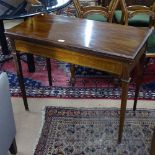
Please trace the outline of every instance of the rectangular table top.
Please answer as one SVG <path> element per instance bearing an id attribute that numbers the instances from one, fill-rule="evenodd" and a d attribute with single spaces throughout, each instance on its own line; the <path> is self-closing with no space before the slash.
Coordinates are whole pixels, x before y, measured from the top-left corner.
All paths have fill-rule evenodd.
<path id="1" fill-rule="evenodd" d="M 139 50 L 141 49 L 151 33 L 152 29 L 145 30 L 134 27 L 108 23 L 99 22 L 91 20 L 74 18 L 72 17 L 67 17 L 56 15 L 42 14 L 44 15 L 39 15 L 32 17 L 20 24 L 10 29 L 5 32 L 7 36 L 17 39 L 28 41 L 32 43 L 36 43 L 44 45 L 50 45 L 58 47 L 65 49 L 72 50 L 79 52 L 88 53 L 95 55 L 107 57 L 111 57 L 118 60 L 118 59 L 130 61 L 134 60 Z"/>

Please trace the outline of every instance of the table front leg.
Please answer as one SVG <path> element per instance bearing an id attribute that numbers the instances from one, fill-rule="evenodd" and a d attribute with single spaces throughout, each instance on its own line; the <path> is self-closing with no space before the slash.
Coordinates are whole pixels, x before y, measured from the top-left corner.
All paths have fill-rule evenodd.
<path id="1" fill-rule="evenodd" d="M 22 95 L 25 108 L 25 110 L 27 110 L 28 112 L 29 109 L 27 101 L 26 92 L 24 82 L 23 76 L 21 63 L 20 58 L 20 57 L 19 53 L 15 52 L 17 53 L 13 53 L 14 63 L 15 61 L 15 66 L 17 71 L 17 75 L 19 80 L 19 83 L 21 90 Z"/>
<path id="2" fill-rule="evenodd" d="M 126 74 L 125 77 L 124 77 L 121 79 L 122 83 L 122 89 L 121 100 L 120 115 L 119 129 L 118 138 L 118 143 L 121 143 L 123 131 L 124 123 L 125 119 L 125 115 L 127 102 L 128 92 L 128 88 L 130 80 L 129 74 L 125 73 Z"/>
<path id="3" fill-rule="evenodd" d="M 26 92 L 24 82 L 22 70 L 22 67 L 20 59 L 20 55 L 16 50 L 15 43 L 14 45 L 14 40 L 10 39 L 11 46 L 12 48 L 14 61 L 16 69 L 19 82 L 19 83 L 21 90 L 22 95 L 25 108 L 25 110 L 27 110 L 28 112 L 29 109 L 27 101 Z"/>
<path id="4" fill-rule="evenodd" d="M 138 97 L 141 84 L 142 84 L 143 78 L 144 63 L 145 53 L 141 58 L 137 66 L 136 67 L 136 86 L 135 93 L 134 102 L 133 111 L 135 111 L 137 106 L 137 101 Z"/>
<path id="5" fill-rule="evenodd" d="M 9 51 L 7 42 L 6 37 L 4 32 L 5 32 L 3 20 L 0 20 L 0 42 L 2 50 L 2 53 L 5 55 L 10 54 L 10 51 Z"/>

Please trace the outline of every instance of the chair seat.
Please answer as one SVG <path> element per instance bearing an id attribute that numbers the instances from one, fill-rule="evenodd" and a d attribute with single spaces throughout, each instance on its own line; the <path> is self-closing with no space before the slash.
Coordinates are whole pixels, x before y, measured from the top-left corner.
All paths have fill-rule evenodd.
<path id="1" fill-rule="evenodd" d="M 154 47 L 155 49 L 155 31 L 153 31 L 148 40 L 148 47 Z"/>
<path id="2" fill-rule="evenodd" d="M 87 17 L 85 18 L 92 20 L 103 22 L 107 22 L 107 18 L 103 15 L 98 13 L 92 13 L 94 14 L 87 15 Z"/>
<path id="3" fill-rule="evenodd" d="M 155 31 L 153 31 L 153 32 L 150 36 L 148 40 L 148 43 L 147 54 L 155 54 Z"/>
<path id="4" fill-rule="evenodd" d="M 143 27 L 148 27 L 149 26 L 149 22 L 150 18 L 149 20 L 149 15 L 143 14 L 138 14 L 134 16 L 135 17 L 130 18 L 128 24 L 132 26 Z M 114 17 L 117 23 L 120 23 L 121 22 L 122 12 L 123 11 L 117 10 L 116 12 L 115 10 Z"/>
<path id="5" fill-rule="evenodd" d="M 148 47 L 147 52 L 145 53 L 150 54 L 155 54 L 155 47 Z"/>

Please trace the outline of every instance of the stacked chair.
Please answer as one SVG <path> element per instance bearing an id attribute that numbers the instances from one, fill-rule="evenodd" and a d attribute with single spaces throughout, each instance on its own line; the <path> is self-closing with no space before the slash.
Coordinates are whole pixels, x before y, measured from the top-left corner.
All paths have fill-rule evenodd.
<path id="1" fill-rule="evenodd" d="M 121 0 L 119 1 L 121 9 L 122 10 L 116 10 L 114 16 L 117 23 L 120 23 L 132 26 L 143 27 L 148 27 L 150 23 L 150 19 L 149 16 L 151 12 L 150 13 L 151 9 L 151 8 L 147 6 L 138 5 L 134 5 L 128 6 L 127 5 L 125 0 Z M 126 21 L 128 23 L 122 23 Z M 128 19 L 125 19 L 126 18 Z"/>
<path id="2" fill-rule="evenodd" d="M 111 0 L 111 1 L 109 5 L 110 6 L 105 7 L 99 6 L 90 6 L 82 7 L 80 4 L 79 0 L 73 0 L 74 5 L 76 10 L 76 14 L 78 18 L 85 18 L 97 21 L 106 22 L 112 22 L 113 16 L 116 8 L 119 1 L 120 0 Z"/>
<path id="3" fill-rule="evenodd" d="M 155 58 L 155 2 L 150 7 L 146 6 L 138 5 L 127 6 L 125 0 L 119 0 L 121 8 L 121 10 L 115 11 L 115 18 L 116 22 L 121 24 L 133 26 L 139 27 L 143 29 L 150 28 L 154 28 L 154 29 L 147 42 L 146 53 L 146 58 Z M 134 103 L 134 105 L 133 109 L 135 112 L 137 103 Z"/>
<path id="4" fill-rule="evenodd" d="M 81 6 L 79 0 L 73 0 L 73 2 L 76 12 L 76 17 L 81 18 L 85 18 L 91 20 L 103 22 L 108 22 L 112 23 L 115 10 L 116 9 L 119 2 L 119 0 L 111 0 L 108 6 L 107 7 L 99 6 L 84 6 L 86 7 Z M 71 74 L 71 80 L 70 80 L 72 85 L 76 84 L 75 83 L 75 65 L 72 65 L 72 63 L 70 68 Z"/>

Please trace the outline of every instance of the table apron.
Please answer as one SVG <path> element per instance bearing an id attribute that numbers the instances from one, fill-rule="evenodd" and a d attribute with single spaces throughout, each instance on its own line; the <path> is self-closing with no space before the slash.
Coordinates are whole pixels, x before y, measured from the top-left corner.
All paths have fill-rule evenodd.
<path id="1" fill-rule="evenodd" d="M 117 61 L 111 58 L 102 57 L 96 56 L 89 54 L 81 53 L 71 50 L 67 50 L 55 47 L 42 45 L 37 44 L 19 40 L 15 40 L 15 43 L 16 51 L 26 53 L 30 53 L 32 54 L 41 56 L 55 59 L 61 61 L 78 65 L 92 68 L 97 69 L 102 71 L 106 71 L 121 76 L 122 74 L 124 63 L 125 62 L 120 62 L 120 60 Z"/>

